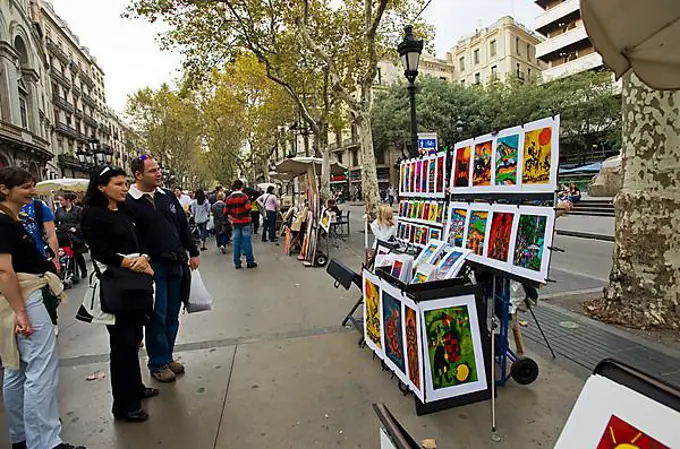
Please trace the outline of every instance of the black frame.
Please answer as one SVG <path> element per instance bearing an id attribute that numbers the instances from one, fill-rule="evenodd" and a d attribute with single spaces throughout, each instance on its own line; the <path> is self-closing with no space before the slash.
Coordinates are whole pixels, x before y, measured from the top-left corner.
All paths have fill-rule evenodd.
<path id="1" fill-rule="evenodd" d="M 421 447 L 396 419 L 384 404 L 374 404 L 372 406 L 380 421 L 382 426 L 387 433 L 394 445 L 399 449 L 420 449 Z"/>

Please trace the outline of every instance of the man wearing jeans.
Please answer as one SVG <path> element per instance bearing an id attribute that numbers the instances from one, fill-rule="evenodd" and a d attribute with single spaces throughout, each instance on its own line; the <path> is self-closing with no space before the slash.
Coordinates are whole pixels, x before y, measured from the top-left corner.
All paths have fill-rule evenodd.
<path id="1" fill-rule="evenodd" d="M 280 203 L 277 197 L 274 193 L 275 187 L 270 185 L 267 189 L 267 193 L 261 196 L 256 200 L 259 204 L 262 210 L 265 211 L 265 226 L 262 239 L 265 243 L 267 240 L 267 235 L 269 235 L 269 241 L 273 242 L 277 242 L 276 224 L 277 214 L 280 207 Z"/>
<path id="2" fill-rule="evenodd" d="M 233 256 L 235 268 L 239 270 L 242 266 L 241 253 L 245 254 L 248 269 L 257 267 L 253 253 L 251 233 L 251 204 L 249 198 L 243 191 L 243 182 L 240 180 L 235 180 L 232 186 L 233 191 L 226 201 L 226 212 L 232 224 L 233 250 Z"/>

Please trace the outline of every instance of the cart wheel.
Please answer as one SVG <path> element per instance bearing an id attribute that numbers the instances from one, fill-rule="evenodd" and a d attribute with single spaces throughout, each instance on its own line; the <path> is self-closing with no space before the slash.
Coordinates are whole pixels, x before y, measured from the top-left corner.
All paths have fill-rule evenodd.
<path id="1" fill-rule="evenodd" d="M 521 385 L 528 385 L 532 383 L 537 379 L 539 372 L 538 364 L 530 358 L 525 357 L 514 362 L 511 368 L 511 375 L 513 379 L 516 382 Z"/>
<path id="2" fill-rule="evenodd" d="M 323 267 L 327 264 L 328 260 L 327 256 L 324 254 L 317 254 L 316 257 L 315 261 L 315 265 L 319 267 Z"/>

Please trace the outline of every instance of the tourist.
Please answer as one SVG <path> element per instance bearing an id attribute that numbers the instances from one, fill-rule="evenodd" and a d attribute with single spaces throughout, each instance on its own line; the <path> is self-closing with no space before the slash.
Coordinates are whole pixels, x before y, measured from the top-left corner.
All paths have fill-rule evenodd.
<path id="1" fill-rule="evenodd" d="M 113 267 L 120 267 L 150 276 L 154 274 L 148 261 L 148 256 L 144 255 L 136 228 L 130 217 L 126 214 L 124 204 L 128 190 L 127 175 L 122 169 L 106 166 L 95 171 L 92 177 L 85 197 L 82 226 L 85 239 L 91 250 L 93 262 Z M 115 311 L 115 324 L 108 326 L 110 351 L 111 390 L 113 398 L 112 414 L 117 418 L 129 422 L 145 422 L 149 416 L 142 408 L 141 401 L 158 395 L 159 391 L 153 388 L 148 388 L 143 384 L 138 354 L 139 345 L 143 338 L 143 326 L 148 317 L 153 311 L 153 299 L 151 294 L 131 297 L 123 310 Z"/>
<path id="2" fill-rule="evenodd" d="M 395 190 L 391 184 L 387 190 L 387 194 L 388 200 L 390 207 L 394 207 L 393 206 L 395 199 Z"/>
<path id="3" fill-rule="evenodd" d="M 187 195 L 183 192 L 181 188 L 178 187 L 174 189 L 174 193 L 180 204 L 186 213 L 189 213 L 189 207 L 191 203 L 192 199 Z"/>
<path id="4" fill-rule="evenodd" d="M 212 205 L 211 210 L 212 210 L 215 227 L 215 232 L 217 245 L 223 254 L 226 253 L 226 245 L 230 245 L 231 235 L 231 225 L 226 213 L 225 192 L 219 191 L 216 202 Z"/>
<path id="5" fill-rule="evenodd" d="M 190 211 L 195 223 L 199 230 L 201 245 L 201 250 L 203 251 L 207 250 L 205 245 L 207 237 L 207 227 L 210 217 L 210 212 L 211 210 L 210 203 L 206 197 L 204 191 L 201 189 L 197 189 L 195 193 L 195 198 L 190 205 Z"/>
<path id="6" fill-rule="evenodd" d="M 131 165 L 131 169 L 136 182 L 130 187 L 126 200 L 126 208 L 136 225 L 142 245 L 147 248 L 154 274 L 155 288 L 155 298 L 154 311 L 146 328 L 146 346 L 149 357 L 148 366 L 153 378 L 161 382 L 172 382 L 176 380 L 176 376 L 185 372 L 185 367 L 173 358 L 174 348 L 179 327 L 179 315 L 182 302 L 186 302 L 190 275 L 186 264 L 194 270 L 200 266 L 199 252 L 190 230 L 187 218 L 177 198 L 169 191 L 161 188 L 162 174 L 158 164 L 150 155 L 143 155 L 134 159 Z"/>
<path id="7" fill-rule="evenodd" d="M 395 237 L 397 227 L 393 218 L 394 212 L 392 207 L 387 205 L 380 205 L 378 216 L 371 224 L 371 230 L 375 238 L 373 248 L 376 248 L 377 244 L 377 240 L 379 240 L 387 242 L 393 240 Z"/>
<path id="8" fill-rule="evenodd" d="M 249 198 L 243 191 L 243 182 L 240 180 L 235 180 L 232 186 L 232 192 L 226 200 L 226 211 L 232 225 L 233 244 L 233 259 L 235 268 L 238 269 L 242 268 L 242 253 L 245 255 L 248 269 L 257 267 L 253 253 L 251 231 L 251 215 L 250 217 L 251 204 Z"/>
<path id="9" fill-rule="evenodd" d="M 266 193 L 258 198 L 257 202 L 266 215 L 265 222 L 265 229 L 263 232 L 262 241 L 267 243 L 267 238 L 272 242 L 277 242 L 278 238 L 277 237 L 276 224 L 279 208 L 280 210 L 280 202 L 275 193 L 274 194 L 275 186 L 269 186 Z"/>
<path id="10" fill-rule="evenodd" d="M 63 289 L 55 272 L 55 267 L 36 248 L 31 238 L 22 225 L 19 217 L 20 209 L 36 195 L 34 178 L 29 172 L 18 167 L 7 167 L 0 170 L 0 315 L 4 317 L 0 322 L 0 328 L 5 344 L 0 345 L 0 354 L 4 367 L 3 396 L 11 449 L 86 449 L 62 442 L 60 435 L 61 429 L 57 396 L 58 392 L 59 364 L 55 337 L 50 317 L 43 303 L 43 288 L 47 285 L 55 296 L 63 295 Z"/>
<path id="11" fill-rule="evenodd" d="M 208 196 L 208 201 L 210 202 L 211 206 L 215 204 L 217 201 L 218 194 L 223 192 L 223 186 L 221 185 L 217 185 L 213 191 Z"/>
<path id="12" fill-rule="evenodd" d="M 571 182 L 570 185 L 569 190 L 568 197 L 572 204 L 577 202 L 581 200 L 581 192 L 576 183 Z"/>
<path id="13" fill-rule="evenodd" d="M 61 246 L 69 246 L 74 252 L 79 274 L 83 278 L 87 278 L 87 265 L 84 256 L 87 250 L 82 234 L 81 227 L 82 208 L 74 203 L 77 198 L 75 194 L 71 193 L 67 193 L 59 198 L 60 207 L 55 211 L 55 219 L 59 244 Z"/>
<path id="14" fill-rule="evenodd" d="M 262 194 L 252 199 L 248 198 L 251 202 L 251 212 L 250 210 L 251 219 L 253 234 L 257 235 L 260 223 L 261 209 L 263 213 L 263 226 L 262 241 L 266 241 L 266 234 L 267 218 L 266 213 L 259 202 L 259 198 L 262 198 Z"/>

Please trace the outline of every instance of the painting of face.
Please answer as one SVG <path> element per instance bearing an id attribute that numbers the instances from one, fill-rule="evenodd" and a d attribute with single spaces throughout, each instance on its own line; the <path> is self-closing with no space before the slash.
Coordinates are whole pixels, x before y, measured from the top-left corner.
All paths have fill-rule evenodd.
<path id="1" fill-rule="evenodd" d="M 552 151 L 552 127 L 546 127 L 544 128 L 525 132 L 524 155 L 522 178 L 523 184 L 546 184 L 550 182 Z"/>
<path id="2" fill-rule="evenodd" d="M 491 183 L 491 172 L 492 150 L 492 141 L 483 142 L 475 144 L 473 175 L 473 186 L 489 186 Z"/>
<path id="3" fill-rule="evenodd" d="M 495 180 L 494 184 L 498 186 L 503 185 L 517 185 L 517 169 L 518 159 L 519 135 L 516 134 L 503 137 L 497 139 L 496 149 L 495 170 Z"/>

